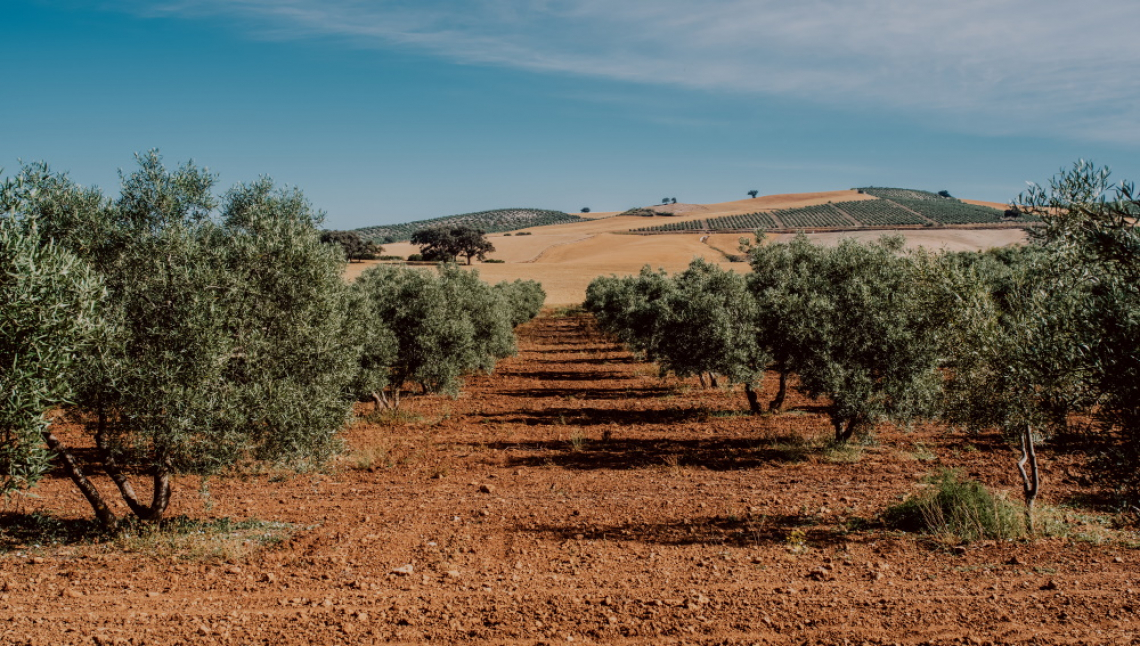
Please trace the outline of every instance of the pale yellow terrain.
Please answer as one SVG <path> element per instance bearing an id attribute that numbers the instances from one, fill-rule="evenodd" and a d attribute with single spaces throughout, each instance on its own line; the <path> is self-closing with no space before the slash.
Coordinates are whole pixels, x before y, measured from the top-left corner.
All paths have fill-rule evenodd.
<path id="1" fill-rule="evenodd" d="M 1009 204 L 1005 203 L 999 203 L 986 201 L 962 199 L 961 201 L 966 203 L 993 208 L 1004 211 L 1009 208 Z"/>
<path id="2" fill-rule="evenodd" d="M 898 231 L 878 230 L 816 233 L 807 235 L 814 243 L 827 246 L 836 246 L 841 239 L 852 238 L 861 241 L 874 241 L 885 235 L 902 234 L 906 239 L 906 247 L 913 249 L 922 247 L 932 251 L 977 251 L 992 248 L 1023 244 L 1028 240 L 1026 230 L 1010 228 L 1008 229 L 961 229 L 905 230 Z M 776 234 L 768 236 L 773 242 L 784 242 L 791 240 L 795 234 Z"/>
<path id="3" fill-rule="evenodd" d="M 600 213 L 582 214 L 588 221 L 524 229 L 532 235 L 494 234 L 487 236 L 497 249 L 487 257 L 505 262 L 488 264 L 476 262 L 473 266 L 485 280 L 492 282 L 522 278 L 540 281 L 547 293 L 547 305 L 575 305 L 584 301 L 586 287 L 596 276 L 636 274 L 645 264 L 671 273 L 684 270 L 693 258 L 700 257 L 727 269 L 745 272 L 749 270 L 747 263 L 727 261 L 726 254 L 739 254 L 738 244 L 742 234 L 702 234 L 634 235 L 625 233 L 636 228 L 729 215 L 803 207 L 830 202 L 875 199 L 850 190 L 811 193 L 774 195 L 707 205 L 690 204 L 656 205 L 647 208 L 676 213 L 672 216 L 640 217 Z M 1025 243 L 1027 233 L 1020 229 L 925 229 L 900 231 L 906 238 L 908 247 L 951 251 L 976 250 Z M 843 238 L 874 240 L 891 231 L 869 230 L 810 234 L 809 238 L 821 244 L 833 245 Z M 408 242 L 385 245 L 385 254 L 407 256 L 419 250 Z M 352 280 L 375 262 L 350 263 L 345 276 Z M 787 241 L 793 234 L 779 234 L 768 237 L 774 241 Z M 994 203 L 963 200 L 1000 209 L 1006 206 Z"/>

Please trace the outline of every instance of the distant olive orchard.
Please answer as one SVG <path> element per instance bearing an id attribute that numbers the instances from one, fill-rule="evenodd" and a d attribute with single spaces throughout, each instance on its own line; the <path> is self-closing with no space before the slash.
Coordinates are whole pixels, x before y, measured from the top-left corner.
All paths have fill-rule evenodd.
<path id="1" fill-rule="evenodd" d="M 397 405 L 401 386 L 415 382 L 426 392 L 457 392 L 464 374 L 492 370 L 497 360 L 515 353 L 514 327 L 536 315 L 546 295 L 533 280 L 487 286 L 473 273 L 446 267 L 437 272 L 377 266 L 351 286 L 342 279 L 346 257 L 340 245 L 323 244 L 318 226 L 323 216 L 295 189 L 277 188 L 268 178 L 236 186 L 218 198 L 213 192 L 216 177 L 191 163 L 169 170 L 155 151 L 139 157 L 139 169 L 123 176 L 120 197 L 111 199 L 39 164 L 29 164 L 0 184 L 0 364 L 0 488 L 5 494 L 33 486 L 56 464 L 61 465 L 91 505 L 101 525 L 112 528 L 120 520 L 67 444 L 54 432 L 53 420 L 73 421 L 96 447 L 95 458 L 135 517 L 161 521 L 170 501 L 173 475 L 184 473 L 209 474 L 252 459 L 298 467 L 321 462 L 340 449 L 338 434 L 350 418 L 352 403 L 365 397 L 390 406 Z M 134 489 L 135 473 L 152 480 L 147 499 Z"/>
<path id="2" fill-rule="evenodd" d="M 803 235 L 788 243 L 747 244 L 752 273 L 744 277 L 699 260 L 674 277 L 645 268 L 639 276 L 598 278 L 588 288 L 586 306 L 609 332 L 668 372 L 742 384 L 752 413 L 763 412 L 756 392 L 767 367 L 779 371 L 780 385 L 773 409 L 781 407 L 787 374 L 795 372 L 808 396 L 825 398 L 838 443 L 847 442 L 885 419 L 905 425 L 937 418 L 972 430 L 998 428 L 1021 449 L 1019 464 L 1032 531 L 1032 509 L 1040 484 L 1035 446 L 1040 442 L 1067 432 L 1070 413 L 1083 413 L 1098 421 L 1094 461 L 1104 481 L 1128 507 L 1140 503 L 1140 253 L 1140 236 L 1134 224 L 1140 208 L 1130 183 L 1110 185 L 1108 171 L 1080 162 L 1042 187 L 1034 186 L 1014 202 L 1021 217 L 1043 221 L 1027 247 L 960 253 L 905 252 L 898 237 L 867 244 L 847 240 L 834 248 L 815 247 Z"/>

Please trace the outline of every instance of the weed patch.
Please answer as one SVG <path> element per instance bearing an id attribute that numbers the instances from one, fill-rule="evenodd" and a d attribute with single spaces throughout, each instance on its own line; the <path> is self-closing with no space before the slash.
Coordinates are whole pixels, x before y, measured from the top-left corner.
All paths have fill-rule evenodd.
<path id="1" fill-rule="evenodd" d="M 883 516 L 888 526 L 905 531 L 940 535 L 962 541 L 1017 538 L 1025 535 L 1024 513 L 1020 505 L 992 493 L 978 481 L 960 480 L 956 471 L 944 470 L 928 479 L 928 489 L 888 509 Z"/>
<path id="2" fill-rule="evenodd" d="M 105 530 L 92 519 L 63 519 L 47 514 L 7 514 L 0 530 L 0 552 L 18 552 L 43 553 L 69 546 L 101 547 L 114 552 L 133 553 L 155 558 L 177 558 L 188 560 L 236 561 L 244 559 L 261 549 L 287 540 L 297 528 L 292 524 L 254 519 L 238 520 L 228 518 L 197 520 L 181 515 L 158 523 L 143 522 L 132 517 L 124 519 L 114 531 Z"/>

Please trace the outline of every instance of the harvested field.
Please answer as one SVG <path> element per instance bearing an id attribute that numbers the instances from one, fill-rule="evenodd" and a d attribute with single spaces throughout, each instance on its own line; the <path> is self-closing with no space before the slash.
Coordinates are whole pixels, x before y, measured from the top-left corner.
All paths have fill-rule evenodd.
<path id="1" fill-rule="evenodd" d="M 636 274 L 645 264 L 672 272 L 684 270 L 693 258 L 699 257 L 737 271 L 749 271 L 747 263 L 729 263 L 724 254 L 738 254 L 738 239 L 748 234 L 711 234 L 692 233 L 648 236 L 620 235 L 637 228 L 691 221 L 721 216 L 806 207 L 834 202 L 872 200 L 877 198 L 849 190 L 796 194 L 783 194 L 705 205 L 694 204 L 658 205 L 651 208 L 677 213 L 673 216 L 640 217 L 605 214 L 583 214 L 597 218 L 589 221 L 536 227 L 526 230 L 530 235 L 488 235 L 497 250 L 488 256 L 504 264 L 476 264 L 483 278 L 494 280 L 537 279 L 548 293 L 547 305 L 574 305 L 584 301 L 586 287 L 596 276 Z M 899 231 L 908 239 L 908 246 L 955 251 L 984 249 L 1024 243 L 1028 237 L 1023 229 L 933 229 Z M 842 238 L 873 240 L 890 231 L 869 230 L 808 234 L 810 238 L 824 244 L 834 244 Z M 385 244 L 385 253 L 406 257 L 420 250 L 409 243 Z M 353 279 L 374 262 L 351 263 L 345 277 Z M 776 234 L 773 240 L 788 240 L 792 234 Z M 965 200 L 970 203 L 989 205 L 993 204 Z"/>
<path id="2" fill-rule="evenodd" d="M 787 412 L 775 416 L 746 417 L 740 392 L 700 389 L 692 381 L 667 380 L 598 333 L 590 317 L 546 315 L 521 328 L 521 353 L 490 376 L 472 378 L 461 398 L 408 397 L 402 414 L 367 418 L 350 428 L 346 455 L 326 471 L 299 475 L 254 471 L 213 479 L 206 491 L 194 477 L 179 479 L 172 511 L 218 528 L 221 518 L 289 523 L 288 538 L 277 544 L 249 535 L 217 554 L 209 532 L 190 548 L 171 546 L 159 537 L 100 542 L 84 532 L 90 511 L 69 483 L 54 473 L 32 497 L 8 500 L 0 535 L 0 642 L 7 644 L 591 644 L 1135 644 L 1140 587 L 1135 546 L 1082 505 L 1097 492 L 1080 485 L 1086 474 L 1078 452 L 1043 451 L 1044 498 L 1068 524 L 1068 534 L 1036 541 L 982 541 L 964 545 L 885 530 L 878 515 L 938 468 L 955 468 L 1013 496 L 1018 489 L 1013 452 L 1000 438 L 924 426 L 908 433 L 887 427 L 848 451 L 828 450 L 820 439 L 832 431 L 818 404 L 790 392 Z M 764 394 L 770 400 L 776 380 L 767 379 Z"/>
<path id="3" fill-rule="evenodd" d="M 807 235 L 814 243 L 832 247 L 842 239 L 850 238 L 865 242 L 877 240 L 884 235 L 900 234 L 905 236 L 907 248 L 917 248 L 922 247 L 932 251 L 976 251 L 1005 246 L 1026 244 L 1028 237 L 1026 230 L 1018 228 L 990 229 L 960 229 L 905 230 L 877 230 L 817 233 Z M 785 242 L 793 238 L 795 234 L 776 234 L 771 236 L 774 241 Z"/>
<path id="4" fill-rule="evenodd" d="M 548 295 L 546 305 L 559 306 L 579 304 L 584 300 L 586 287 L 596 276 L 636 274 L 646 263 L 654 268 L 664 268 L 671 273 L 684 270 L 693 258 L 701 257 L 724 268 L 742 272 L 750 271 L 748 263 L 727 261 L 724 254 L 738 254 L 738 240 L 746 234 L 687 234 L 640 236 L 600 233 L 580 235 L 569 233 L 545 233 L 549 230 L 571 225 L 538 228 L 533 236 L 512 237 L 494 236 L 489 237 L 500 251 L 490 256 L 508 260 L 501 264 L 474 264 L 482 277 L 489 281 L 532 279 L 540 281 Z M 932 250 L 977 250 L 1024 243 L 1028 237 L 1023 229 L 935 229 L 897 231 L 906 237 L 908 247 L 925 247 Z M 867 241 L 895 232 L 880 230 L 808 234 L 809 238 L 821 244 L 835 245 L 843 237 Z M 352 280 L 375 262 L 359 262 L 349 264 L 345 276 Z M 387 252 L 405 256 L 418 250 L 405 244 L 385 246 Z M 775 234 L 770 237 L 778 241 L 789 241 L 793 234 Z"/>

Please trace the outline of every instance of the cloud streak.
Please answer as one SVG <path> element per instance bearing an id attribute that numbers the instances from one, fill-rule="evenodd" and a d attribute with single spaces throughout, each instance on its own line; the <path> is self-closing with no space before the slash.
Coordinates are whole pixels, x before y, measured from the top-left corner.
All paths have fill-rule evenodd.
<path id="1" fill-rule="evenodd" d="M 1062 136 L 1078 140 L 1140 144 L 1140 86 L 1132 78 L 1132 61 L 1140 59 L 1140 43 L 1131 33 L 1140 16 L 1140 5 L 1112 0 L 1085 0 L 1079 9 L 1071 0 L 958 0 L 952 3 L 923 0 L 708 0 L 698 6 L 688 0 L 472 0 L 466 2 L 410 0 L 175 0 L 143 3 L 129 0 L 132 11 L 153 16 L 223 18 L 258 37 L 278 39 L 331 38 L 355 47 L 408 48 L 458 63 L 497 66 L 733 94 L 783 97 L 825 105 L 880 110 L 982 134 Z"/>

